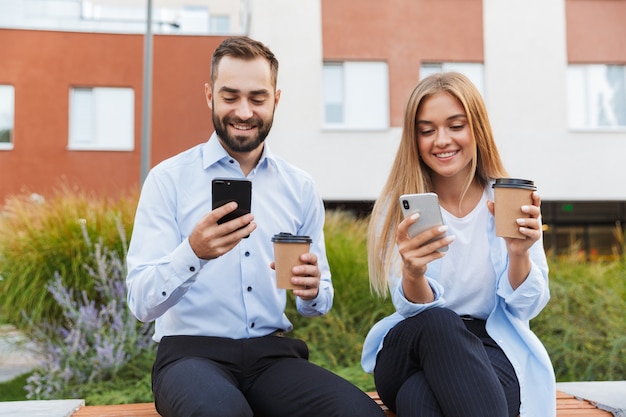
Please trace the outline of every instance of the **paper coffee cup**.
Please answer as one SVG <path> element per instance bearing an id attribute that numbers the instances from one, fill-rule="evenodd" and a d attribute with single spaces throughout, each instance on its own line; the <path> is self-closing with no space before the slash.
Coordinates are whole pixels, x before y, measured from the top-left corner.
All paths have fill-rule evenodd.
<path id="1" fill-rule="evenodd" d="M 526 205 L 533 205 L 532 194 L 537 188 L 532 181 L 523 179 L 509 178 L 498 178 L 493 185 L 495 209 L 494 211 L 496 226 L 496 236 L 503 237 L 519 238 L 523 239 L 526 237 L 519 232 L 519 226 L 516 221 L 517 218 L 531 217 L 521 211 L 521 206 Z"/>
<path id="2" fill-rule="evenodd" d="M 309 252 L 312 240 L 309 236 L 295 235 L 288 233 L 282 232 L 273 236 L 272 239 L 274 250 L 274 254 L 276 278 L 277 287 L 285 289 L 299 289 L 305 287 L 291 284 L 292 271 L 294 266 L 303 265 L 299 258 L 303 254 Z"/>

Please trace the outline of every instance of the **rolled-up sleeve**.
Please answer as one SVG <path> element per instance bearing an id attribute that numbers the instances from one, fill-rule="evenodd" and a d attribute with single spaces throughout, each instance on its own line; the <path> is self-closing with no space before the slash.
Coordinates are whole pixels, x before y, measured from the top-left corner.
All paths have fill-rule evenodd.
<path id="1" fill-rule="evenodd" d="M 525 281 L 515 290 L 511 286 L 508 277 L 508 267 L 503 272 L 497 290 L 497 295 L 504 299 L 507 310 L 516 317 L 525 321 L 530 320 L 538 315 L 546 305 L 550 299 L 550 295 L 547 260 L 543 248 L 543 243 L 540 239 L 530 248 L 531 269 Z"/>
<path id="2" fill-rule="evenodd" d="M 444 289 L 438 282 L 433 279 L 427 277 L 428 282 L 434 294 L 434 301 L 422 304 L 414 303 L 408 300 L 405 296 L 402 289 L 402 285 L 396 285 L 392 290 L 392 301 L 397 313 L 406 318 L 420 313 L 425 310 L 435 307 L 443 306 L 445 303 L 443 296 Z"/>

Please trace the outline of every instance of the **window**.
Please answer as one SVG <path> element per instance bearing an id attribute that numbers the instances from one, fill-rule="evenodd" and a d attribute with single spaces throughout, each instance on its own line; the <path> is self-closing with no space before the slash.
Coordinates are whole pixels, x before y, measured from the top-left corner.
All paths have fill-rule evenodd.
<path id="1" fill-rule="evenodd" d="M 71 88 L 70 93 L 69 150 L 106 150 L 129 151 L 134 150 L 134 93 L 132 89 L 126 88 Z"/>
<path id="2" fill-rule="evenodd" d="M 0 149 L 12 149 L 13 147 L 14 111 L 14 87 L 10 85 L 0 85 Z"/>
<path id="3" fill-rule="evenodd" d="M 626 75 L 625 66 L 621 65 L 569 65 L 567 75 L 568 105 L 568 126 L 573 129 L 626 129 Z"/>
<path id="4" fill-rule="evenodd" d="M 326 128 L 357 129 L 371 130 L 376 129 L 387 129 L 389 125 L 389 107 L 388 74 L 387 64 L 383 62 L 343 62 L 341 63 L 325 63 L 323 67 L 323 101 L 324 123 Z"/>
<path id="5" fill-rule="evenodd" d="M 25 15 L 29 17 L 40 18 L 62 18 L 78 19 L 81 15 L 81 0 L 26 0 L 23 5 Z"/>
<path id="6" fill-rule="evenodd" d="M 420 71 L 420 80 L 434 73 L 437 73 L 453 71 L 461 73 L 469 78 L 476 87 L 484 99 L 485 95 L 484 76 L 484 67 L 482 63 L 469 63 L 456 62 L 452 63 L 426 63 L 421 66 Z"/>
<path id="7" fill-rule="evenodd" d="M 210 33 L 215 34 L 226 34 L 231 33 L 230 24 L 230 16 L 226 15 L 214 15 L 210 17 Z"/>
<path id="8" fill-rule="evenodd" d="M 192 33 L 205 34 L 209 32 L 209 11 L 208 7 L 196 6 L 184 6 L 180 11 L 180 20 L 181 30 L 186 33 Z"/>
<path id="9" fill-rule="evenodd" d="M 344 103 L 344 79 L 343 64 L 325 64 L 323 70 L 324 106 L 324 120 L 326 124 L 339 124 L 343 123 L 344 117 L 343 113 Z"/>

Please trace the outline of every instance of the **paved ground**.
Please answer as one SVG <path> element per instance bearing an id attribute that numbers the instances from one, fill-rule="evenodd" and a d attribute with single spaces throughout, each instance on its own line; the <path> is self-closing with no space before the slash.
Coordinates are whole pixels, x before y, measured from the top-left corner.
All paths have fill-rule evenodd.
<path id="1" fill-rule="evenodd" d="M 29 372 L 37 364 L 39 359 L 36 353 L 36 346 L 30 342 L 19 332 L 11 325 L 4 324 L 0 326 L 0 382 L 6 382 L 22 374 Z"/>
<path id="2" fill-rule="evenodd" d="M 39 358 L 36 352 L 36 346 L 10 325 L 2 324 L 0 328 L 0 383 L 11 380 L 18 376 L 29 372 L 38 364 Z M 0 416 L 5 417 L 69 417 L 79 408 L 84 405 L 84 401 L 80 399 L 72 399 L 70 400 L 35 401 L 14 401 L 0 402 Z"/>

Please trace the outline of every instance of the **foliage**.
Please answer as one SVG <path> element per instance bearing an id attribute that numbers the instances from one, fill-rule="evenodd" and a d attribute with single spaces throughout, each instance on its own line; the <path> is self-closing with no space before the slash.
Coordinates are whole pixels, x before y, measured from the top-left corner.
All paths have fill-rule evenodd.
<path id="1" fill-rule="evenodd" d="M 558 380 L 563 381 L 626 380 L 626 363 L 623 359 L 626 355 L 626 317 L 624 313 L 626 306 L 626 263 L 620 260 L 588 263 L 582 262 L 575 257 L 562 259 L 551 259 L 551 301 L 541 314 L 531 322 L 532 328 L 542 340 L 550 354 Z"/>
<path id="2" fill-rule="evenodd" d="M 43 318 L 54 321 L 62 318 L 61 310 L 52 297 L 45 291 L 51 278 L 58 272 L 67 287 L 84 291 L 94 300 L 98 301 L 93 282 L 85 278 L 83 266 L 90 255 L 89 240 L 100 240 L 104 246 L 119 254 L 123 251 L 124 242 L 119 239 L 118 225 L 122 223 L 126 237 L 130 235 L 136 202 L 133 196 L 125 196 L 116 200 L 99 198 L 62 185 L 49 200 L 35 194 L 21 194 L 9 197 L 0 213 L 0 312 L 7 321 L 23 329 L 27 324 L 21 312 L 27 307 L 29 321 L 37 325 Z"/>
<path id="3" fill-rule="evenodd" d="M 45 202 L 25 196 L 10 199 L 0 214 L 0 271 L 4 279 L 0 284 L 0 318 L 16 325 L 15 311 L 28 311 L 28 322 L 19 316 L 19 323 L 48 323 L 49 328 L 60 331 L 40 342 L 45 345 L 54 340 L 58 356 L 50 358 L 49 363 L 61 363 L 61 354 L 71 355 L 70 347 L 63 340 L 73 331 L 82 333 L 79 344 L 88 354 L 80 361 L 82 353 L 64 364 L 76 368 L 84 382 L 67 382 L 76 389 L 75 395 L 90 404 L 106 404 L 151 401 L 150 374 L 155 348 L 139 349 L 143 342 L 123 348 L 128 362 L 119 368 L 91 378 L 89 369 L 98 353 L 95 344 L 96 334 L 122 321 L 137 325 L 137 321 L 129 315 L 124 318 L 115 314 L 129 314 L 120 295 L 103 294 L 98 288 L 115 288 L 124 274 L 123 256 L 136 202 L 133 195 L 115 202 L 100 200 L 65 188 L 61 194 Z M 626 260 L 588 262 L 573 255 L 565 258 L 549 257 L 551 302 L 530 325 L 546 346 L 553 361 L 558 381 L 611 380 L 626 380 L 626 365 L 622 359 L 626 351 Z M 328 211 L 325 228 L 327 250 L 335 292 L 335 303 L 330 313 L 320 318 L 303 318 L 296 312 L 293 297 L 289 297 L 287 314 L 294 325 L 293 337 L 303 338 L 308 344 L 312 361 L 337 373 L 367 391 L 374 389 L 372 376 L 363 372 L 360 366 L 360 355 L 364 337 L 375 322 L 393 311 L 390 301 L 375 297 L 370 291 L 367 272 L 366 245 L 367 218 L 357 218 L 344 211 Z M 146 336 L 141 329 L 126 327 L 127 341 Z M 100 338 L 116 346 L 126 343 L 114 335 L 101 333 Z M 86 317 L 102 321 L 96 330 L 85 331 Z M 5 384 L 0 384 L 0 400 L 16 399 L 5 397 Z M 49 288 L 56 294 L 57 300 L 41 289 Z M 107 278 L 107 285 L 96 284 Z M 57 399 L 69 395 L 59 392 Z M 56 372 L 52 367 L 44 372 Z"/>
<path id="4" fill-rule="evenodd" d="M 122 257 L 106 248 L 99 242 L 93 245 L 87 240 L 87 246 L 92 248 L 92 256 L 95 266 L 84 265 L 87 272 L 83 279 L 93 282 L 98 301 L 90 300 L 85 290 L 78 294 L 72 289 L 66 289 L 60 275 L 56 272 L 55 279 L 47 286 L 48 290 L 62 311 L 63 322 L 43 320 L 38 326 L 31 326 L 31 337 L 38 345 L 43 347 L 43 359 L 40 366 L 27 380 L 28 399 L 49 399 L 82 397 L 84 384 L 115 379 L 121 368 L 151 345 L 152 325 L 139 325 L 126 305 L 126 291 L 125 282 L 126 270 L 123 251 Z M 120 239 L 125 243 L 125 237 L 122 233 Z"/>
<path id="5" fill-rule="evenodd" d="M 26 392 L 25 387 L 27 379 L 31 374 L 24 374 L 4 383 L 0 384 L 0 401 L 22 401 L 26 399 Z"/>
<path id="6" fill-rule="evenodd" d="M 85 400 L 86 404 L 106 405 L 113 404 L 123 404 L 149 402 L 153 401 L 151 386 L 151 368 L 155 358 L 156 352 L 156 345 L 153 344 L 151 348 L 145 350 L 133 357 L 132 361 L 125 365 L 119 372 L 116 378 L 92 382 L 83 390 L 81 398 Z"/>

